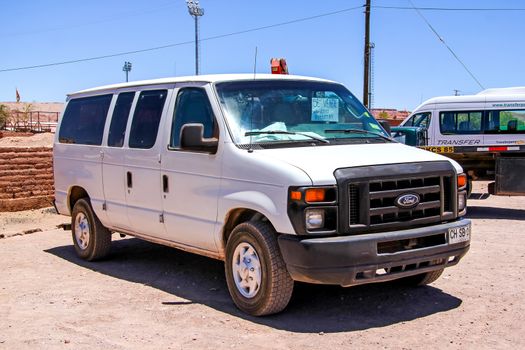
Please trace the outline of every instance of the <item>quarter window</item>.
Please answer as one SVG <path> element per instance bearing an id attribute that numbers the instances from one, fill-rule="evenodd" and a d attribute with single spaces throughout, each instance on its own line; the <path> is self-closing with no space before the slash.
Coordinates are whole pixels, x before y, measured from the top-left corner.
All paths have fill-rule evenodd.
<path id="1" fill-rule="evenodd" d="M 159 125 L 167 94 L 167 90 L 151 90 L 141 92 L 135 110 L 130 132 L 129 147 L 134 148 L 147 149 L 152 148 L 156 141 Z"/>
<path id="2" fill-rule="evenodd" d="M 486 133 L 521 133 L 525 132 L 525 110 L 503 110 L 499 111 L 489 111 L 487 124 L 486 129 Z"/>
<path id="3" fill-rule="evenodd" d="M 104 127 L 112 97 L 112 95 L 102 95 L 98 96 L 74 99 L 70 100 L 64 113 L 63 119 L 61 123 L 59 134 L 59 142 L 64 143 L 93 145 L 101 145 L 103 136 Z"/>
<path id="4" fill-rule="evenodd" d="M 108 140 L 108 146 L 115 147 L 121 147 L 123 146 L 126 127 L 134 96 L 135 92 L 119 93 L 113 113 L 109 131 Z"/>
<path id="5" fill-rule="evenodd" d="M 448 134 L 481 134 L 482 116 L 483 113 L 480 111 L 452 111 L 448 112 L 440 112 L 440 125 L 441 133 L 445 135 Z"/>
<path id="6" fill-rule="evenodd" d="M 205 91 L 199 88 L 185 88 L 179 92 L 176 105 L 172 127 L 170 142 L 170 147 L 175 148 L 180 148 L 180 133 L 183 125 L 191 123 L 198 123 L 203 124 L 204 128 L 203 138 L 210 138 L 214 136 L 215 130 L 215 124 L 212 109 Z"/>

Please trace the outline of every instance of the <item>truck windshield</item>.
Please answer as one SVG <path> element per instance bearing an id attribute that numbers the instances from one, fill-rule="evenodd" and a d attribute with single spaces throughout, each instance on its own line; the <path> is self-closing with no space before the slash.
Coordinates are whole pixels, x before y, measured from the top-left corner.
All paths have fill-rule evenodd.
<path id="1" fill-rule="evenodd" d="M 386 143 L 388 135 L 362 104 L 344 86 L 333 83 L 306 81 L 297 81 L 255 80 L 247 81 L 218 83 L 216 87 L 220 102 L 235 144 L 265 144 L 302 143 L 306 142 L 322 144 L 352 142 L 369 142 L 373 140 Z"/>

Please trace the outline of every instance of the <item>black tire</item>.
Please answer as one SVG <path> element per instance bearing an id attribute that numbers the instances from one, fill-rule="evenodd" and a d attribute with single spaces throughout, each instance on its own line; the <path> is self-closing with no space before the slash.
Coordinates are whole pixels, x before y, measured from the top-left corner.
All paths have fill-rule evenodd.
<path id="1" fill-rule="evenodd" d="M 227 284 L 231 296 L 236 306 L 241 310 L 253 316 L 262 316 L 277 313 L 283 310 L 288 304 L 293 291 L 294 283 L 287 270 L 278 246 L 275 230 L 268 223 L 262 222 L 246 222 L 238 225 L 232 232 L 227 242 L 226 249 L 225 271 Z M 248 244 L 254 248 L 260 263 L 261 282 L 255 296 L 247 297 L 242 294 L 235 281 L 233 264 L 234 254 L 237 248 Z"/>
<path id="2" fill-rule="evenodd" d="M 417 275 L 406 277 L 399 280 L 400 283 L 405 286 L 422 286 L 427 285 L 434 282 L 435 281 L 441 276 L 444 270 L 445 269 L 442 269 L 430 272 Z"/>
<path id="3" fill-rule="evenodd" d="M 93 211 L 89 199 L 83 198 L 77 201 L 73 208 L 71 225 L 73 242 L 75 250 L 78 256 L 84 260 L 91 261 L 101 259 L 108 255 L 111 244 L 111 232 L 105 227 L 102 224 Z M 84 231 L 85 233 L 84 237 L 87 236 L 87 244 L 84 245 L 85 240 L 77 239 L 77 231 L 80 227 L 80 225 L 87 225 L 88 230 Z M 81 221 L 77 223 L 77 218 Z M 80 231 L 78 235 L 82 235 Z M 86 220 L 80 220 L 85 218 Z"/>

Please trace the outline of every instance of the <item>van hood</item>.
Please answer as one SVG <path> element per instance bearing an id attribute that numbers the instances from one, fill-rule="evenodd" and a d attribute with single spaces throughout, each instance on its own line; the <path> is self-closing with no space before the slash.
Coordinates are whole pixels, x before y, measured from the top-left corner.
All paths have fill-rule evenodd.
<path id="1" fill-rule="evenodd" d="M 313 185 L 331 185 L 335 184 L 334 170 L 341 168 L 414 162 L 437 161 L 441 161 L 446 160 L 452 163 L 458 173 L 462 172 L 461 166 L 456 162 L 443 156 L 430 152 L 398 143 L 389 143 L 387 144 L 370 144 L 325 146 L 269 149 L 257 151 L 261 156 L 268 157 L 284 162 L 301 169 L 311 178 Z"/>

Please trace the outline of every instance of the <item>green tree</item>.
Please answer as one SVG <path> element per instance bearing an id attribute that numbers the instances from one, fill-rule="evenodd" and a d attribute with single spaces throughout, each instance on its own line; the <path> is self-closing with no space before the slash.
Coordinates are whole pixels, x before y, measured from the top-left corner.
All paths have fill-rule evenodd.
<path id="1" fill-rule="evenodd" d="M 388 113 L 386 111 L 382 111 L 378 114 L 378 118 L 384 119 L 388 119 L 389 117 Z"/>

